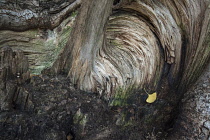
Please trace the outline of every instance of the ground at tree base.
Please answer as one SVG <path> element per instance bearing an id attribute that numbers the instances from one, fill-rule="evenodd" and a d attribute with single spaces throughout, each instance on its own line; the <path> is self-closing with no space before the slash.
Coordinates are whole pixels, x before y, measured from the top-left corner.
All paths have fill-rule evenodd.
<path id="1" fill-rule="evenodd" d="M 168 138 L 162 134 L 153 132 L 144 132 L 138 127 L 126 126 L 120 123 L 120 114 L 123 110 L 123 108 L 117 107 L 110 108 L 105 101 L 101 99 L 95 94 L 87 93 L 74 89 L 70 82 L 63 76 L 59 76 L 54 78 L 46 76 L 36 76 L 31 78 L 30 83 L 21 86 L 18 95 L 12 104 L 11 108 L 7 109 L 1 108 L 0 117 L 0 136 L 2 140 L 10 140 L 21 139 L 36 140 L 40 139 L 51 140 L 73 139 L 78 140 L 107 140 L 105 139 L 114 140 L 130 140 L 153 139 L 164 139 L 175 140 L 181 139 L 185 140 L 190 139 L 208 140 L 209 138 L 209 95 L 210 84 L 209 79 L 210 67 L 207 67 L 207 69 L 197 82 L 190 89 L 183 100 L 183 106 L 181 110 L 181 113 L 175 123 L 174 130 L 171 131 Z M 130 109 L 131 115 L 134 108 L 130 107 L 125 108 Z"/>

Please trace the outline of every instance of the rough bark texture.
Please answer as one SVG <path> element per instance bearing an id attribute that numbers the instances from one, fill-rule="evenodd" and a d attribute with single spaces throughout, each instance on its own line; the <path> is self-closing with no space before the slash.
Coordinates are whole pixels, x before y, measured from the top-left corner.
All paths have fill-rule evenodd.
<path id="1" fill-rule="evenodd" d="M 179 88 L 186 91 L 190 84 L 197 79 L 203 68 L 202 68 L 209 59 L 210 53 L 209 46 L 210 46 L 209 42 L 210 32 L 210 6 L 209 8 L 210 1 L 208 0 L 204 0 L 198 1 L 200 0 L 193 1 L 193 2 L 189 0 L 179 1 L 174 0 L 169 2 L 170 1 L 165 1 L 163 0 L 162 4 L 163 3 L 167 6 L 171 13 L 177 24 L 180 28 L 182 33 L 182 66 L 180 69 L 184 70 L 183 71 L 181 82 Z"/>
<path id="2" fill-rule="evenodd" d="M 0 30 L 5 30 L 24 31 L 30 29 L 37 28 L 52 29 L 56 27 L 73 11 L 80 6 L 81 0 L 72 0 L 66 1 L 68 0 L 61 1 L 63 0 L 51 1 L 43 0 L 39 1 L 35 0 L 23 1 L 19 0 L 13 1 L 8 0 L 4 0 L 0 2 Z"/>
<path id="3" fill-rule="evenodd" d="M 190 139 L 209 140 L 210 138 L 210 64 L 208 64 L 203 74 L 198 80 L 195 84 L 194 83 L 184 96 L 182 100 L 180 115 L 178 117 L 174 126 L 174 131 L 173 131 L 168 139 L 175 140 L 181 139 L 184 140 Z"/>
<path id="4" fill-rule="evenodd" d="M 183 106 L 183 110 L 176 120 L 181 99 L 185 99 L 190 95 L 197 95 L 193 99 L 193 103 L 204 96 L 193 93 L 184 94 L 191 84 L 197 79 L 210 57 L 210 13 L 209 0 L 108 0 L 60 1 L 42 0 L 38 1 L 34 0 L 25 2 L 18 0 L 17 3 L 8 0 L 1 2 L 1 10 L 0 29 L 5 30 L 0 33 L 1 40 L 0 44 L 1 52 L 1 75 L 2 79 L 0 93 L 0 121 L 1 129 L 0 137 L 7 139 L 23 138 L 28 139 L 69 139 L 73 136 L 75 140 L 102 139 L 122 140 L 149 139 L 165 139 L 171 128 L 175 128 L 169 138 L 186 139 L 194 137 L 187 129 L 194 125 L 201 127 L 201 131 L 194 130 L 197 139 L 208 139 L 209 121 L 207 110 L 200 115 L 194 110 L 189 112 L 188 108 L 193 109 L 187 101 Z M 52 67 L 44 71 L 45 74 L 67 74 L 68 78 L 57 75 L 53 78 L 47 76 L 33 77 L 24 85 L 24 81 L 29 78 L 28 67 L 28 61 L 24 55 L 29 56 L 29 67 L 36 61 L 41 60 L 34 47 L 40 46 L 39 53 L 47 54 L 56 50 L 59 45 L 60 31 L 64 31 L 69 22 L 60 23 L 73 10 L 81 4 L 74 26 L 68 41 Z M 53 31 L 41 29 L 38 34 L 32 35 L 28 32 L 16 32 L 7 30 L 21 31 L 33 28 L 45 28 L 50 29 L 57 26 Z M 148 97 L 150 93 L 157 92 L 157 100 L 150 105 L 146 101 Z M 1 48 L 6 45 L 10 45 L 12 50 Z M 198 100 L 197 111 L 203 107 Z M 23 51 L 16 51 L 15 47 L 23 49 Z M 205 98 L 205 106 L 209 106 L 207 99 Z M 75 90 L 73 86 L 86 92 Z M 33 49 L 28 51 L 26 46 Z M 37 39 L 36 35 L 43 35 Z M 67 29 L 66 35 L 71 31 Z M 183 132 L 178 129 L 185 128 Z M 196 115 L 201 117 L 197 120 Z M 54 47 L 50 50 L 52 43 Z M 185 124 L 186 119 L 189 125 Z M 49 40 L 53 42 L 48 44 Z M 52 55 L 44 55 L 47 57 Z"/>
<path id="5" fill-rule="evenodd" d="M 14 98 L 18 98 L 12 95 L 15 94 L 18 90 L 18 85 L 20 85 L 24 83 L 30 78 L 30 74 L 28 70 L 28 61 L 27 56 L 26 58 L 21 50 L 15 51 L 14 52 L 11 48 L 5 47 L 0 49 L 0 88 L 1 86 L 0 93 L 0 109 L 3 110 L 8 110 L 12 109 L 13 105 L 12 105 Z"/>
<path id="6" fill-rule="evenodd" d="M 72 33 L 70 38 L 63 52 L 58 60 L 54 65 L 52 69 L 55 73 L 68 72 L 71 80 L 77 87 L 85 91 L 98 92 L 108 98 L 114 95 L 119 88 L 126 89 L 131 87 L 146 88 L 149 90 L 154 91 L 158 89 L 160 84 L 160 80 L 163 75 L 168 78 L 170 86 L 178 89 L 177 92 L 183 93 L 198 76 L 203 66 L 209 60 L 209 45 L 208 41 L 209 35 L 209 1 L 202 0 L 202 1 L 197 0 L 193 2 L 186 0 L 179 2 L 175 0 L 170 2 L 166 1 L 143 1 L 137 0 L 135 1 L 120 1 L 114 8 L 113 13 L 105 25 L 105 20 L 109 15 L 108 5 L 101 3 L 97 3 L 98 10 L 95 8 L 93 3 L 87 3 L 82 7 L 77 20 L 77 26 Z M 103 28 L 107 30 L 105 36 L 102 32 Z M 106 15 L 98 20 L 97 16 Z M 97 14 L 91 13 L 92 8 Z M 85 20 L 87 24 L 82 24 Z M 200 17 L 205 17 L 204 20 Z"/>
<path id="7" fill-rule="evenodd" d="M 91 1 L 91 0 L 83 3 L 79 12 L 79 15 L 75 24 L 75 28 L 71 35 L 72 37 L 67 44 L 63 52 L 60 56 L 60 58 L 56 61 L 55 66 L 55 72 L 58 73 L 62 70 L 67 71 L 70 73 L 68 74 L 74 84 L 76 84 L 81 89 L 88 91 L 94 91 L 92 84 L 96 84 L 94 80 L 93 73 L 93 67 L 95 64 L 95 56 L 98 51 L 100 46 L 104 45 L 104 34 L 105 24 L 111 12 L 111 7 L 113 2 L 109 0 L 102 1 Z M 70 72 L 69 67 L 71 69 Z"/>
<path id="8" fill-rule="evenodd" d="M 43 69 L 51 67 L 54 62 L 57 58 L 58 55 L 62 49 L 66 44 L 67 41 L 76 17 L 77 12 L 74 12 L 57 27 L 56 28 L 52 30 L 46 29 L 32 29 L 22 32 L 18 32 L 6 30 L 1 30 L 0 33 L 0 48 L 4 47 L 5 46 L 9 46 L 14 50 L 20 49 L 23 50 L 24 55 L 28 57 L 29 63 L 29 69 L 31 73 L 32 74 L 36 74 L 36 75 L 40 74 Z"/>

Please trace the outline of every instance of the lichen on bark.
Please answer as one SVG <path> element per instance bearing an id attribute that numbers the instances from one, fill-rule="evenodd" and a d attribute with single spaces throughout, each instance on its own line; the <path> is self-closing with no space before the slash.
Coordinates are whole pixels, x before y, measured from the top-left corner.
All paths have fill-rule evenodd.
<path id="1" fill-rule="evenodd" d="M 65 46 L 67 41 L 76 17 L 77 12 L 75 12 L 65 20 L 56 28 L 52 30 L 46 29 L 48 30 L 42 29 L 33 29 L 22 32 L 17 32 L 5 30 L 0 31 L 0 48 L 4 47 L 5 46 L 9 46 L 13 49 L 19 49 L 23 50 L 24 54 L 29 58 L 29 65 L 30 73 L 33 74 L 39 75 L 43 69 L 45 69 L 51 67 L 53 63 L 57 58 L 59 53 L 64 47 Z"/>

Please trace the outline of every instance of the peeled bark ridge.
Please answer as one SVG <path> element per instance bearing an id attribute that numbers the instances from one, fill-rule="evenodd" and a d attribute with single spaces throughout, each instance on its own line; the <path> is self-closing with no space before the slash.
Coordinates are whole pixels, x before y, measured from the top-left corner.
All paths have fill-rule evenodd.
<path id="1" fill-rule="evenodd" d="M 131 87 L 144 88 L 148 88 L 149 90 L 156 91 L 160 82 L 161 77 L 165 76 L 172 87 L 175 87 L 183 92 L 198 76 L 198 72 L 202 70 L 202 66 L 208 61 L 209 57 L 208 41 L 209 33 L 209 2 L 204 0 L 198 0 L 191 2 L 190 0 L 178 1 L 174 0 L 170 1 L 158 0 L 160 1 L 145 1 L 141 0 L 127 1 L 114 1 L 114 8 L 112 1 L 106 0 L 102 2 L 90 0 L 83 2 L 80 11 L 70 38 L 63 52 L 53 66 L 53 70 L 57 73 L 63 71 L 68 72 L 69 77 L 74 84 L 79 88 L 86 91 L 95 92 L 102 94 L 109 98 L 120 89 L 127 89 Z"/>

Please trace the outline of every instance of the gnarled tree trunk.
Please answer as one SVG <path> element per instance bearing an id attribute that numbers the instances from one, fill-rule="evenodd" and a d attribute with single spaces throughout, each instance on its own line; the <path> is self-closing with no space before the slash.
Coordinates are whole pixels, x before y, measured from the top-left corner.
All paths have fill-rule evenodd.
<path id="1" fill-rule="evenodd" d="M 154 127 L 159 131 L 171 127 L 166 125 L 172 125 L 177 114 L 177 109 L 187 90 L 199 76 L 205 66 L 209 62 L 210 54 L 210 1 L 208 0 L 139 0 L 73 0 L 67 1 L 57 0 L 56 2 L 44 0 L 39 1 L 35 0 L 27 2 L 19 0 L 16 3 L 6 0 L 0 3 L 0 29 L 9 34 L 6 30 L 21 31 L 40 28 L 39 30 L 54 29 L 51 37 L 50 34 L 42 40 L 47 42 L 49 38 L 59 38 L 59 31 L 66 29 L 59 25 L 67 18 L 72 11 L 79 7 L 75 22 L 73 24 L 71 34 L 68 30 L 69 38 L 64 47 L 53 64 L 51 68 L 45 69 L 43 73 L 59 74 L 64 73 L 75 87 L 86 92 L 97 93 L 103 100 L 107 101 L 110 107 L 118 107 L 120 116 L 115 123 L 118 125 L 137 127 L 142 126 L 139 130 L 152 131 Z M 36 37 L 28 37 L 22 36 L 22 32 L 16 33 L 11 33 L 16 35 L 12 41 L 27 43 L 26 47 L 36 43 Z M 157 100 L 154 96 L 154 103 L 150 104 L 146 103 L 146 98 L 151 97 L 153 92 L 157 92 Z M 10 41 L 2 36 L 5 41 L 0 41 L 1 47 Z M 28 53 L 25 49 L 25 54 L 32 54 L 36 53 L 35 59 L 44 52 L 35 53 L 37 52 Z M 46 44 L 44 50 L 51 51 L 50 45 Z M 81 109 L 76 112 L 81 115 Z M 66 21 L 64 26 L 70 25 Z M 56 40 L 54 44 L 60 44 Z M 13 45 L 19 48 L 23 46 Z M 47 59 L 43 59 L 39 61 L 47 61 Z M 21 37 L 16 38 L 19 33 Z M 31 63 L 29 67 L 35 64 Z M 130 111 L 133 109 L 138 111 Z M 130 116 L 133 112 L 134 116 Z M 86 127 L 82 125 L 82 128 Z"/>
<path id="2" fill-rule="evenodd" d="M 134 1 L 119 1 L 115 6 L 109 1 L 100 2 L 96 1 L 83 2 L 75 26 L 68 43 L 52 68 L 57 74 L 63 70 L 68 73 L 71 80 L 76 86 L 85 91 L 98 92 L 108 94 L 114 94 L 117 88 L 126 88 L 133 86 L 140 88 L 150 85 L 151 90 L 157 90 L 161 77 L 165 72 L 171 87 L 175 87 L 180 92 L 185 91 L 190 84 L 197 78 L 203 66 L 209 60 L 209 45 L 208 41 L 209 25 L 209 1 L 196 1 L 192 2 L 187 0 L 181 2 L 175 1 L 142 1 L 138 0 Z M 112 6 L 112 15 L 111 11 Z"/>

